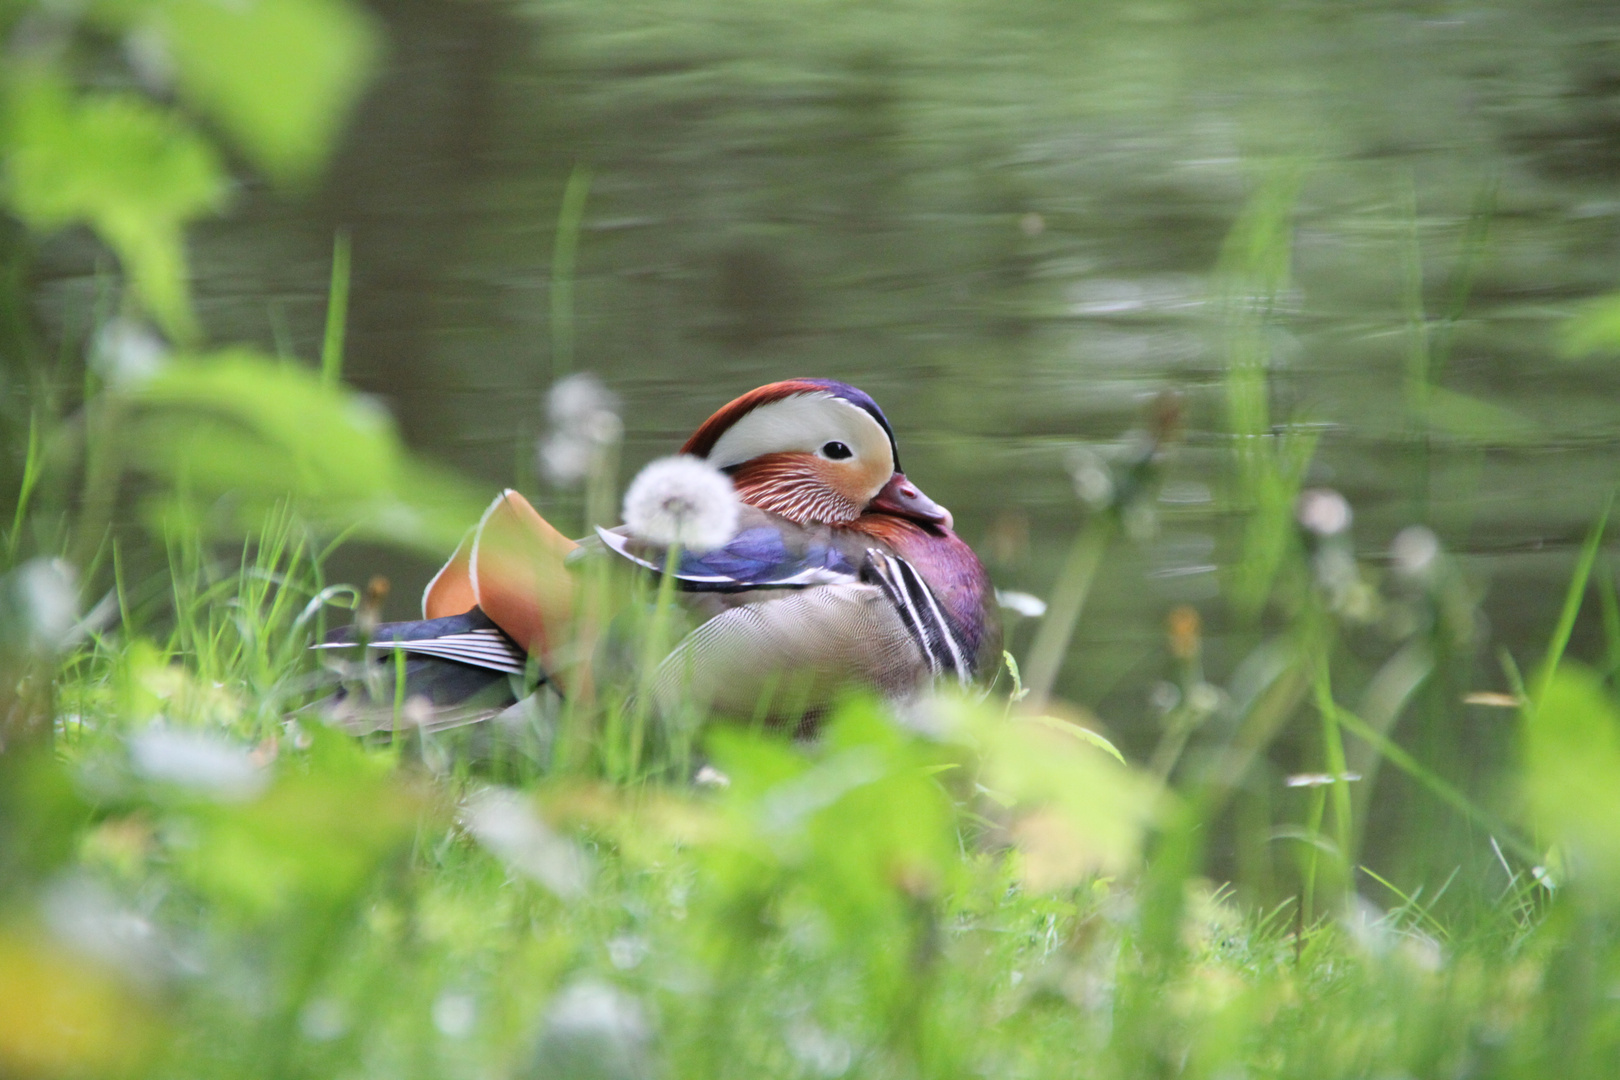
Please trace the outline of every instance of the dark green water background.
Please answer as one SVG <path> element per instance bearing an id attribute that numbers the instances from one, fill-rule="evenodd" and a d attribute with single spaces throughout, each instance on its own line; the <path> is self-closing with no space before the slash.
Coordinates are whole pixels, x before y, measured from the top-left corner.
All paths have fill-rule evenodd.
<path id="1" fill-rule="evenodd" d="M 1355 506 L 1358 551 L 1377 558 L 1400 526 L 1427 520 L 1490 594 L 1481 685 L 1500 685 L 1489 649 L 1544 641 L 1577 540 L 1620 473 L 1620 366 L 1555 358 L 1555 329 L 1578 299 L 1620 287 L 1620 14 L 1612 4 L 1560 1 L 1207 3 L 1020 0 L 847 4 L 811 0 L 497 3 L 407 0 L 379 5 L 390 54 L 322 187 L 300 199 L 244 187 L 232 215 L 193 234 L 200 311 L 214 340 L 253 340 L 318 355 L 333 230 L 353 230 L 354 274 L 347 375 L 393 408 L 412 443 L 492 489 L 515 481 L 568 522 L 578 509 L 533 478 L 532 449 L 554 370 L 550 267 L 563 188 L 576 164 L 593 170 L 579 250 L 573 369 L 597 372 L 624 400 L 627 470 L 672 448 L 721 401 L 762 382 L 805 373 L 849 379 L 877 397 L 896 425 L 910 476 L 953 511 L 1001 586 L 1045 594 L 1081 515 L 1063 461 L 1076 444 L 1108 445 L 1140 421 L 1145 401 L 1168 386 L 1186 394 L 1189 439 L 1171 463 L 1158 538 L 1114 550 L 1081 628 L 1062 687 L 1139 754 L 1153 745 L 1147 690 L 1165 671 L 1162 619 L 1173 604 L 1199 603 L 1211 625 L 1210 672 L 1231 671 L 1216 568 L 1232 557 L 1221 526 L 1223 329 L 1210 281 L 1224 235 L 1256 185 L 1289 161 L 1303 168 L 1291 292 L 1275 339 L 1276 418 L 1318 422 L 1324 433 L 1312 480 L 1344 490 Z M 1406 403 L 1407 264 L 1415 233 L 1431 314 L 1442 313 L 1472 211 L 1491 207 L 1490 233 L 1442 383 L 1517 414 L 1484 416 L 1467 435 L 1418 441 Z M 354 579 L 384 565 L 401 615 L 431 566 L 355 549 L 336 568 Z M 84 266 L 59 251 L 46 297 L 64 308 L 92 288 Z"/>

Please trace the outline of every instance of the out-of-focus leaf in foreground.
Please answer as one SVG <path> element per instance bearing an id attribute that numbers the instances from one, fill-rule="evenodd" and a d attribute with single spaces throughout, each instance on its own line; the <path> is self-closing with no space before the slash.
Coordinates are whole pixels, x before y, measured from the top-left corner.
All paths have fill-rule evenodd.
<path id="1" fill-rule="evenodd" d="M 948 884 L 957 862 L 952 808 L 945 792 L 930 776 L 927 768 L 941 756 L 893 723 L 876 703 L 861 698 L 844 704 L 829 722 L 819 754 L 810 758 L 777 740 L 721 729 L 711 735 L 710 750 L 733 784 L 725 802 L 735 826 L 713 850 L 715 883 L 736 892 L 732 902 L 782 874 L 799 882 L 806 896 L 839 931 L 854 938 L 903 921 L 912 897 L 935 894 Z"/>
<path id="2" fill-rule="evenodd" d="M 972 733 L 982 757 L 982 781 L 1007 807 L 1011 820 L 1009 834 L 1023 856 L 1021 872 L 1025 885 L 1039 892 L 1075 885 L 1090 875 L 1125 871 L 1137 856 L 1145 830 L 1155 818 L 1162 795 L 1156 785 L 1118 759 L 1118 751 L 1090 730 L 1050 716 L 997 718 L 985 709 L 982 715 L 968 714 Z"/>
<path id="3" fill-rule="evenodd" d="M 114 972 L 54 945 L 38 928 L 0 930 L 0 1074 L 8 1077 L 115 1076 L 133 1070 L 155 1047 L 157 1024 L 151 1011 Z"/>
<path id="4" fill-rule="evenodd" d="M 1573 359 L 1596 355 L 1620 356 L 1620 294 L 1610 294 L 1588 302 L 1562 326 L 1559 336 L 1560 353 L 1566 358 Z"/>
<path id="5" fill-rule="evenodd" d="M 1532 715 L 1526 720 L 1524 736 L 1526 803 L 1534 824 L 1550 839 L 1566 846 L 1572 870 L 1590 873 L 1609 886 L 1620 880 L 1620 709 L 1595 672 L 1567 660 L 1562 663 Z"/>
<path id="6" fill-rule="evenodd" d="M 1431 387 L 1428 391 L 1428 417 L 1433 426 L 1446 434 L 1465 441 L 1496 445 L 1530 444 L 1545 435 L 1533 420 L 1514 410 L 1496 403 L 1441 387 Z"/>
<path id="7" fill-rule="evenodd" d="M 194 807 L 193 828 L 178 860 L 186 875 L 206 894 L 251 918 L 269 917 L 295 907 L 343 904 L 369 885 L 383 864 L 406 849 L 425 807 L 422 795 L 388 768 L 388 759 L 369 756 L 330 732 L 317 732 L 317 745 L 307 771 L 280 776 L 261 799 L 239 804 L 205 803 Z"/>
<path id="8" fill-rule="evenodd" d="M 134 465 L 168 482 L 170 504 L 193 513 L 222 501 L 235 511 L 233 524 L 245 527 L 281 500 L 289 500 L 303 518 L 319 526 L 436 552 L 455 547 L 467 522 L 476 520 L 481 509 L 449 475 L 409 456 L 388 413 L 368 398 L 323 383 L 315 371 L 240 348 L 177 360 L 132 392 L 138 410 L 129 441 Z"/>
<path id="9" fill-rule="evenodd" d="M 225 196 L 225 178 L 214 151 L 180 116 L 128 93 L 74 96 L 53 77 L 39 75 L 18 77 L 8 86 L 5 101 L 6 181 L 8 202 L 33 229 L 48 230 L 86 223 L 113 249 L 146 307 L 172 336 L 189 340 L 195 330 L 187 298 L 187 275 L 182 232 L 186 222 L 221 209 Z"/>
<path id="10" fill-rule="evenodd" d="M 171 0 L 163 3 L 133 5 L 138 18 L 160 31 L 172 57 L 178 89 L 188 104 L 214 117 L 258 166 L 278 182 L 295 184 L 309 181 L 321 167 L 356 98 L 369 79 L 379 53 L 379 37 L 373 20 L 357 5 L 338 0 L 255 0 L 249 3 L 221 3 L 216 0 Z"/>

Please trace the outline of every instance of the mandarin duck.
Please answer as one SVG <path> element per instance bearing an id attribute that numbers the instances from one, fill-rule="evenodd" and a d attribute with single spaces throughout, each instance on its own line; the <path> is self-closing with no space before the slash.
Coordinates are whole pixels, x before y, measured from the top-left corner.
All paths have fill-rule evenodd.
<path id="1" fill-rule="evenodd" d="M 682 603 L 699 621 L 660 662 L 650 691 L 661 711 L 690 705 L 718 714 L 804 720 L 816 716 L 842 688 L 854 683 L 900 699 L 938 679 L 966 683 L 993 671 L 1000 659 L 1000 629 L 988 576 L 972 549 L 954 533 L 952 516 L 904 476 L 891 423 L 868 394 L 839 381 L 803 378 L 771 383 L 734 399 L 705 420 L 680 449 L 730 480 L 736 517 L 714 542 L 670 549 L 624 525 L 577 543 L 560 534 L 515 490 L 498 495 L 473 531 L 423 591 L 423 621 L 375 626 L 369 647 L 406 653 L 408 689 L 444 706 L 491 687 L 508 703 L 516 699 L 510 676 L 536 673 L 561 694 L 590 694 L 601 673 L 577 654 L 583 618 L 580 564 L 593 555 L 672 578 Z M 352 627 L 329 639 L 325 648 L 358 644 Z M 770 695 L 798 710 L 761 703 Z"/>

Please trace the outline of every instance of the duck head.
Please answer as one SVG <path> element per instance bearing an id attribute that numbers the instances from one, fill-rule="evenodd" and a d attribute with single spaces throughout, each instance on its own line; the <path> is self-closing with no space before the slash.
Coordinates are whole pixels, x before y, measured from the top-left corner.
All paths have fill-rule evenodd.
<path id="1" fill-rule="evenodd" d="M 793 379 L 766 385 L 741 396 L 719 409 L 688 440 L 681 452 L 701 457 L 730 475 L 742 501 L 802 525 L 846 526 L 867 513 L 888 514 L 935 529 L 951 529 L 951 513 L 924 495 L 901 471 L 894 431 L 876 402 L 857 388 L 829 379 Z"/>

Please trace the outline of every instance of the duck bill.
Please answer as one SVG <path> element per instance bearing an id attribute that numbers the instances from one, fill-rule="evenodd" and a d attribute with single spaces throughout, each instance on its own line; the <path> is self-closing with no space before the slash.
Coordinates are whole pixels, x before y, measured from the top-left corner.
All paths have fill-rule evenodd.
<path id="1" fill-rule="evenodd" d="M 869 504 L 868 508 L 927 524 L 952 528 L 954 523 L 951 513 L 928 497 L 902 473 L 897 471 Z"/>

